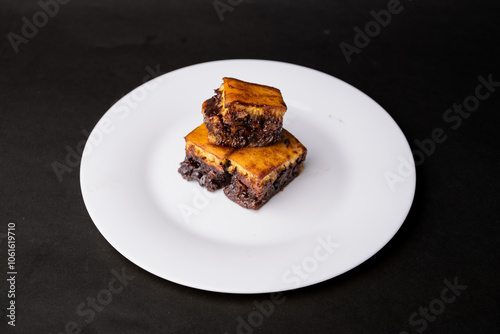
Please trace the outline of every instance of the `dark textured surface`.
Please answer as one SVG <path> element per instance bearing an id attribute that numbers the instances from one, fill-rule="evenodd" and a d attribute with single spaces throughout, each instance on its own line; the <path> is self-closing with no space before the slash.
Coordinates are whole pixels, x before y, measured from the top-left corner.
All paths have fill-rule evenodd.
<path id="1" fill-rule="evenodd" d="M 498 199 L 500 87 L 491 87 L 491 92 L 470 115 L 450 118 L 447 110 L 474 94 L 480 76 L 499 82 L 499 1 L 402 1 L 390 23 L 369 41 L 358 41 L 359 47 L 348 62 L 339 45 L 343 42 L 354 45 L 355 29 L 373 20 L 371 12 L 387 8 L 388 1 L 245 1 L 224 13 L 221 21 L 211 1 L 120 1 L 74 0 L 60 6 L 58 13 L 14 51 L 7 37 L 10 32 L 21 35 L 25 16 L 29 22 L 40 9 L 36 1 L 4 0 L 0 2 L 0 206 L 1 302 L 2 333 L 60 333 L 80 324 L 81 333 L 237 333 L 238 323 L 256 311 L 255 303 L 270 299 L 269 295 L 237 295 L 213 293 L 187 288 L 164 280 L 143 271 L 115 251 L 94 226 L 83 203 L 80 190 L 78 155 L 67 152 L 86 140 L 86 134 L 114 102 L 150 77 L 149 72 L 165 72 L 204 61 L 237 58 L 253 58 L 278 60 L 310 67 L 337 77 L 362 90 L 386 109 L 400 126 L 414 150 L 419 150 L 415 202 L 401 230 L 380 252 L 350 272 L 317 285 L 284 294 L 274 306 L 273 313 L 255 328 L 240 331 L 258 333 L 401 333 L 500 333 L 499 245 L 500 225 Z M 5 236 L 9 221 L 17 225 L 17 327 L 6 326 L 7 289 L 6 280 L 7 244 Z M 438 307 L 445 280 L 452 281 L 468 287 L 435 317 L 408 319 L 422 307 Z M 113 294 L 111 303 L 93 312 L 85 305 L 85 316 L 77 315 L 78 306 L 116 282 L 123 269 L 129 277 L 120 293 Z M 59 179 L 51 166 L 54 161 L 63 162 L 68 158 L 72 167 Z M 435 128 L 443 128 L 447 138 L 431 148 L 430 139 Z M 147 230 L 137 234 L 147 242 Z M 418 147 L 427 142 L 428 154 Z"/>
<path id="2" fill-rule="evenodd" d="M 202 160 L 187 154 L 184 160 L 180 164 L 178 171 L 183 178 L 189 181 L 194 181 L 198 182 L 200 186 L 206 187 L 210 191 L 214 191 L 220 189 L 229 183 L 230 179 L 230 174 L 225 171 L 219 171 L 207 164 Z"/>
<path id="3" fill-rule="evenodd" d="M 221 116 L 221 102 L 223 99 L 222 92 L 217 89 L 216 95 L 204 102 L 202 106 L 203 119 L 209 134 L 208 138 L 210 143 L 217 145 L 232 147 L 257 147 L 268 146 L 279 141 L 282 131 L 283 116 L 279 117 L 274 117 L 270 115 L 249 115 L 251 114 L 235 111 L 231 112 L 231 107 L 225 116 Z"/>
<path id="4" fill-rule="evenodd" d="M 262 187 L 252 187 L 244 183 L 248 178 L 242 175 L 236 170 L 235 170 L 230 183 L 225 187 L 223 189 L 225 195 L 234 202 L 245 208 L 249 209 L 258 210 L 264 205 L 276 194 L 281 191 L 301 173 L 301 165 L 305 158 L 307 153 L 303 153 L 294 163 L 289 165 L 289 167 L 280 171 L 275 181 L 271 183 L 270 181 Z"/>

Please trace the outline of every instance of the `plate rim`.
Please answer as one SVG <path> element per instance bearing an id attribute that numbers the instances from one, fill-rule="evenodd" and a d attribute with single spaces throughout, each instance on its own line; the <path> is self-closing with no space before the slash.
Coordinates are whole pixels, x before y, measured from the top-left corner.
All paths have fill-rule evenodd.
<path id="1" fill-rule="evenodd" d="M 183 282 L 180 282 L 170 278 L 164 277 L 146 268 L 142 265 L 133 260 L 115 245 L 101 229 L 95 218 L 94 218 L 86 198 L 82 176 L 85 172 L 83 159 L 80 165 L 80 186 L 83 200 L 88 213 L 97 229 L 110 245 L 124 257 L 139 267 L 156 276 L 174 283 L 205 291 L 210 291 L 224 293 L 248 294 L 263 293 L 293 290 L 316 284 L 333 278 L 343 274 L 357 267 L 375 255 L 391 241 L 404 224 L 413 204 L 416 190 L 416 170 L 412 155 L 409 156 L 413 165 L 413 182 L 410 196 L 407 206 L 403 211 L 406 212 L 400 223 L 393 233 L 389 234 L 387 239 L 382 242 L 377 250 L 367 257 L 358 263 L 357 262 L 348 268 L 326 279 L 312 280 L 307 282 L 297 287 L 283 287 L 283 289 L 270 289 L 266 291 L 227 291 L 223 289 L 215 289 L 205 288 Z M 345 81 L 334 76 L 306 66 L 273 60 L 257 59 L 222 59 L 194 64 L 173 70 L 136 87 L 126 94 L 105 111 L 90 133 L 94 132 L 99 123 L 115 106 L 119 104 L 133 92 L 143 86 L 154 80 L 163 80 L 166 76 L 199 66 L 209 66 L 217 63 L 232 62 L 252 62 L 273 63 L 301 68 L 303 70 L 311 71 L 315 73 L 338 81 L 368 98 L 375 105 L 386 114 L 387 118 L 391 120 L 393 126 L 398 129 L 404 140 L 407 148 L 411 152 L 409 143 L 403 131 L 389 113 L 379 104 L 368 95 Z M 85 144 L 84 153 L 88 143 L 88 139 Z"/>

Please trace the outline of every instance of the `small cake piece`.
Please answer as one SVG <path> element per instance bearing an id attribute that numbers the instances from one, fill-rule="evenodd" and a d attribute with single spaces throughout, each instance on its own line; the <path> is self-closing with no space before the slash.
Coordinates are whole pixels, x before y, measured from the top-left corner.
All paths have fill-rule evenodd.
<path id="1" fill-rule="evenodd" d="M 223 187 L 229 183 L 231 177 L 225 169 L 228 162 L 227 158 L 234 150 L 234 148 L 213 145 L 208 142 L 208 133 L 205 124 L 201 124 L 185 137 L 186 144 L 185 148 L 186 154 L 185 160 L 181 162 L 178 171 L 184 179 L 191 181 L 192 180 L 198 181 L 201 186 L 205 186 L 210 191 L 214 191 Z"/>
<path id="2" fill-rule="evenodd" d="M 287 109 L 286 105 L 279 90 L 272 87 L 251 83 L 232 78 L 225 77 L 220 88 L 215 90 L 216 95 L 203 103 L 202 111 L 209 135 L 209 142 L 213 144 L 234 147 L 260 147 L 270 145 L 280 140 L 282 131 L 283 117 Z"/>
<path id="3" fill-rule="evenodd" d="M 248 147 L 235 150 L 229 157 L 230 164 L 228 170 L 232 175 L 231 182 L 224 188 L 224 192 L 227 197 L 241 206 L 245 208 L 257 210 L 261 207 L 273 196 L 282 189 L 289 183 L 300 173 L 301 165 L 306 157 L 307 149 L 291 134 L 287 130 L 283 129 L 280 141 L 272 146 L 253 148 Z"/>

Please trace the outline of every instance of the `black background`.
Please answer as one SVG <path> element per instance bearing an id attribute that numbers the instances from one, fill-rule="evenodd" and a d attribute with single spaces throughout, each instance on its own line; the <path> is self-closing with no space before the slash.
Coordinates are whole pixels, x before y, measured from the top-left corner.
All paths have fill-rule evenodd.
<path id="1" fill-rule="evenodd" d="M 401 230 L 380 252 L 352 271 L 317 285 L 284 293 L 284 299 L 253 333 L 408 333 L 500 333 L 499 253 L 498 162 L 500 86 L 456 129 L 442 119 L 445 111 L 475 93 L 479 75 L 499 82 L 499 1 L 401 1 L 402 11 L 347 63 L 339 45 L 342 41 L 354 45 L 355 26 L 362 28 L 373 19 L 369 11 L 388 8 L 386 0 L 320 1 L 244 1 L 224 13 L 221 21 L 211 1 L 120 1 L 74 0 L 60 7 L 58 13 L 15 51 L 7 36 L 11 32 L 21 36 L 25 17 L 30 21 L 40 8 L 36 1 L 0 1 L 0 153 L 1 283 L 1 319 L 8 333 L 65 333 L 65 325 L 75 320 L 83 333 L 237 333 L 238 317 L 245 319 L 255 310 L 254 302 L 268 300 L 270 295 L 240 295 L 213 293 L 180 286 L 145 272 L 116 252 L 97 230 L 84 207 L 80 190 L 78 166 L 58 179 L 51 165 L 55 161 L 64 163 L 68 146 L 75 148 L 113 103 L 143 82 L 147 66 L 166 72 L 197 63 L 220 59 L 249 58 L 277 60 L 306 66 L 333 75 L 360 89 L 384 107 L 401 127 L 414 151 L 418 149 L 415 141 L 429 139 L 434 128 L 444 128 L 447 138 L 417 166 L 417 187 L 414 204 Z M 87 325 L 76 313 L 77 306 L 108 286 L 113 270 L 122 270 L 136 277 Z M 17 261 L 16 327 L 6 326 L 7 223 L 16 223 Z M 409 317 L 441 296 L 446 280 L 455 280 L 468 287 L 433 320 L 410 324 Z"/>

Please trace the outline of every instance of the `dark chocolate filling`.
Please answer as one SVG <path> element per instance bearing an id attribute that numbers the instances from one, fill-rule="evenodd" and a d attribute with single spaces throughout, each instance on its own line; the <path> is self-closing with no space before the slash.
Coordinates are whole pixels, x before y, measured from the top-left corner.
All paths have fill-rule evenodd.
<path id="1" fill-rule="evenodd" d="M 282 127 L 282 118 L 269 117 L 263 116 L 249 117 L 251 116 L 242 117 L 236 113 L 231 116 L 230 123 L 225 123 L 220 114 L 221 91 L 216 90 L 217 94 L 206 102 L 203 112 L 205 124 L 209 133 L 215 141 L 213 144 L 232 147 L 244 147 L 248 146 L 255 147 L 259 147 L 271 145 L 277 142 L 281 139 Z"/>
<path id="2" fill-rule="evenodd" d="M 229 183 L 231 179 L 231 175 L 225 171 L 221 172 L 207 164 L 203 161 L 195 157 L 187 155 L 184 161 L 180 163 L 178 171 L 184 179 L 191 181 L 193 180 L 198 182 L 200 185 L 205 187 L 212 192 L 225 186 Z"/>
<path id="3" fill-rule="evenodd" d="M 236 148 L 249 146 L 252 147 L 259 147 L 271 145 L 277 142 L 281 139 L 282 126 L 278 122 L 274 122 L 268 119 L 261 118 L 256 120 L 247 120 L 244 124 L 236 125 L 228 125 L 222 122 L 206 123 L 208 132 L 216 139 L 214 144 L 224 146 L 234 147 Z"/>
<path id="4" fill-rule="evenodd" d="M 208 100 L 207 101 L 204 111 L 204 114 L 209 117 L 215 116 L 219 115 L 219 107 L 218 107 L 220 99 L 220 95 L 216 89 L 216 92 L 218 94 L 214 96 Z"/>
<path id="5" fill-rule="evenodd" d="M 305 159 L 306 154 L 304 153 L 295 163 L 288 168 L 280 172 L 276 180 L 267 184 L 261 189 L 247 186 L 243 181 L 244 177 L 236 171 L 233 175 L 230 184 L 223 189 L 226 196 L 234 202 L 245 208 L 257 210 L 263 206 L 271 198 L 285 187 L 296 177 L 300 174 L 300 165 Z"/>

